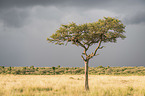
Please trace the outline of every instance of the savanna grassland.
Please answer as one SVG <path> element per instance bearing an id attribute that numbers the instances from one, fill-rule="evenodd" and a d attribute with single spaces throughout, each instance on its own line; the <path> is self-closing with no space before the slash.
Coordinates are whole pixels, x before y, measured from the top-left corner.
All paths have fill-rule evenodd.
<path id="1" fill-rule="evenodd" d="M 145 67 L 108 67 L 110 66 L 105 67 L 101 66 L 95 67 L 89 67 L 89 83 L 90 91 L 86 92 L 84 89 L 84 67 L 59 67 L 61 66 L 53 67 L 36 67 L 32 66 L 28 67 L 8 67 L 0 66 L 0 96 L 145 96 Z"/>
<path id="2" fill-rule="evenodd" d="M 89 75 L 89 79 L 90 91 L 86 92 L 84 89 L 84 76 L 82 75 L 0 75 L 0 96 L 145 96 L 145 76 L 117 76 L 97 75 Z"/>

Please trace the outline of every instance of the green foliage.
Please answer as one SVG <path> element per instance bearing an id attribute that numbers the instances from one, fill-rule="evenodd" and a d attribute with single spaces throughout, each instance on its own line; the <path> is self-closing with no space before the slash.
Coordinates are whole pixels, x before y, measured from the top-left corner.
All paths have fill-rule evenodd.
<path id="1" fill-rule="evenodd" d="M 26 70 L 26 67 L 23 67 L 23 70 Z"/>
<path id="2" fill-rule="evenodd" d="M 83 67 L 62 67 L 58 68 L 54 67 L 37 67 L 34 69 L 29 67 L 3 67 L 5 68 L 0 68 L 0 74 L 8 74 L 29 75 L 52 75 L 56 74 L 57 75 L 66 74 L 70 75 L 68 74 L 75 74 L 77 75 L 84 74 L 85 68 Z M 89 74 L 96 75 L 145 75 L 145 67 L 107 67 L 99 66 L 97 67 L 89 67 Z M 11 68 L 11 70 L 9 69 Z"/>
<path id="3" fill-rule="evenodd" d="M 60 65 L 58 65 L 58 68 L 60 68 Z"/>
<path id="4" fill-rule="evenodd" d="M 4 68 L 4 66 L 0 66 L 0 68 Z"/>
<path id="5" fill-rule="evenodd" d="M 53 67 L 51 68 L 54 70 L 57 68 Z"/>
<path id="6" fill-rule="evenodd" d="M 49 42 L 61 45 L 64 44 L 65 40 L 67 42 L 72 42 L 72 44 L 83 47 L 87 45 L 88 46 L 90 46 L 94 44 L 94 43 L 98 43 L 101 39 L 102 42 L 116 42 L 118 37 L 123 39 L 126 38 L 124 34 L 123 34 L 125 31 L 125 27 L 120 20 L 119 20 L 115 18 L 108 17 L 104 17 L 104 19 L 100 19 L 96 22 L 83 24 L 79 25 L 76 25 L 76 23 L 73 23 L 73 22 L 67 25 L 61 25 L 61 26 L 53 35 L 46 39 L 49 41 Z"/>
<path id="7" fill-rule="evenodd" d="M 100 66 L 97 67 L 99 68 L 104 68 L 102 65 Z"/>
<path id="8" fill-rule="evenodd" d="M 110 66 L 107 66 L 107 68 L 110 68 Z"/>
<path id="9" fill-rule="evenodd" d="M 30 66 L 31 69 L 34 69 L 34 66 Z"/>
<path id="10" fill-rule="evenodd" d="M 15 71 L 15 74 L 20 74 L 21 72 L 22 71 L 19 70 Z"/>
<path id="11" fill-rule="evenodd" d="M 56 73 L 55 69 L 57 68 L 53 67 L 52 66 L 53 72 L 55 75 Z"/>
<path id="12" fill-rule="evenodd" d="M 9 71 L 13 70 L 11 68 L 11 65 L 8 69 Z"/>

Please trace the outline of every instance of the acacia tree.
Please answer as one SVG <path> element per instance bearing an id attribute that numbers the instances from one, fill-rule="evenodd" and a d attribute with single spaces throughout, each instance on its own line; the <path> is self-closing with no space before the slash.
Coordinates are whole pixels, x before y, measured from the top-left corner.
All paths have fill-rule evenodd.
<path id="1" fill-rule="evenodd" d="M 75 23 L 71 23 L 67 25 L 61 25 L 61 27 L 56 31 L 57 32 L 51 35 L 53 36 L 49 36 L 51 37 L 46 39 L 49 41 L 49 42 L 61 45 L 67 45 L 68 42 L 70 42 L 75 45 L 80 46 L 84 49 L 84 50 L 81 56 L 83 60 L 85 63 L 85 89 L 88 90 L 89 90 L 88 79 L 88 68 L 89 60 L 95 56 L 98 54 L 96 54 L 98 50 L 103 48 L 105 46 L 101 46 L 102 43 L 113 42 L 115 43 L 117 40 L 117 38 L 119 38 L 123 39 L 127 37 L 123 34 L 125 31 L 125 27 L 120 20 L 116 19 L 117 18 L 108 17 L 104 17 L 104 19 L 99 19 L 97 22 L 89 23 L 78 25 Z M 94 44 L 96 44 L 96 47 L 92 53 L 90 54 L 87 53 L 88 49 Z"/>

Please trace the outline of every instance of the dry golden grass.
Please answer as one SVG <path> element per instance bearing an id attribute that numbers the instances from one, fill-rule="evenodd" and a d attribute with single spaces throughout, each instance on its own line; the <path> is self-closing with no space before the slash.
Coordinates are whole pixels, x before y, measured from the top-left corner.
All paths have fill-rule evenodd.
<path id="1" fill-rule="evenodd" d="M 145 76 L 106 76 L 94 75 L 90 75 L 89 78 L 90 91 L 86 92 L 84 89 L 84 76 L 82 75 L 0 75 L 0 96 L 145 96 Z"/>

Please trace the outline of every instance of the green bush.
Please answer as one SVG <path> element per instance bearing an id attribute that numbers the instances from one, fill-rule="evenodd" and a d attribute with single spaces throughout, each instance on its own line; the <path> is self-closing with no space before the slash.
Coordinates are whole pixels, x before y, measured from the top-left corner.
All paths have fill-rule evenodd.
<path id="1" fill-rule="evenodd" d="M 102 65 L 100 66 L 97 67 L 99 68 L 104 68 Z"/>
<path id="2" fill-rule="evenodd" d="M 64 74 L 82 74 L 86 73 L 84 72 L 85 68 L 83 67 L 60 67 L 60 69 L 58 65 L 58 67 L 35 67 L 34 69 L 34 66 L 28 67 L 10 67 L 12 66 L 8 67 L 0 66 L 0 74 L 18 74 L 25 75 L 23 74 L 27 75 L 31 74 L 36 75 L 52 75 L 57 74 L 55 75 Z M 108 66 L 108 67 L 99 66 L 97 67 L 89 67 L 89 74 L 96 75 L 103 75 L 101 74 L 106 75 L 145 75 L 145 68 L 143 67 L 112 67 Z"/>

